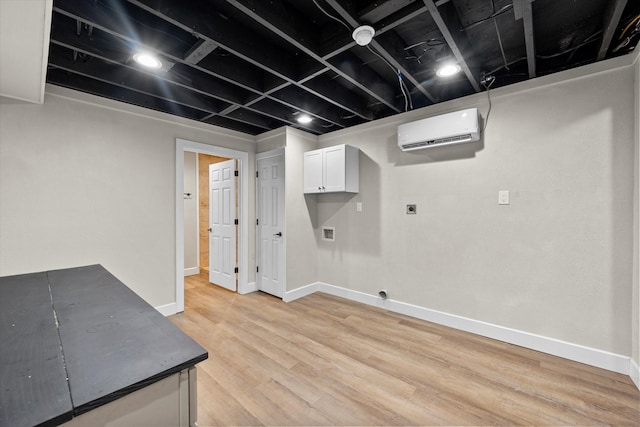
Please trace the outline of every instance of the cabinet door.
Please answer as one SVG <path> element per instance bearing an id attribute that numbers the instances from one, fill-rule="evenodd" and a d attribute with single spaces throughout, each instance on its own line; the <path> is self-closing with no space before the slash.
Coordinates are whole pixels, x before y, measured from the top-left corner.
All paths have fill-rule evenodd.
<path id="1" fill-rule="evenodd" d="M 318 193 L 322 192 L 323 182 L 323 154 L 322 150 L 315 150 L 304 153 L 303 176 L 303 183 L 304 193 Z"/>
<path id="2" fill-rule="evenodd" d="M 345 178 L 346 174 L 345 165 L 345 146 L 343 145 L 332 147 L 324 148 L 324 192 L 332 192 L 345 191 Z"/>

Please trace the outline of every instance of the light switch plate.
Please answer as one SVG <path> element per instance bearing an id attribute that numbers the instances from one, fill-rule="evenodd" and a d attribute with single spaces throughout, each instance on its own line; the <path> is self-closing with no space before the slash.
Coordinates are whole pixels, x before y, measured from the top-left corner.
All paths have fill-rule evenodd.
<path id="1" fill-rule="evenodd" d="M 498 204 L 501 205 L 509 205 L 510 203 L 510 195 L 508 190 L 502 190 L 498 192 Z"/>
<path id="2" fill-rule="evenodd" d="M 357 202 L 356 205 L 356 212 L 362 212 L 362 202 Z"/>

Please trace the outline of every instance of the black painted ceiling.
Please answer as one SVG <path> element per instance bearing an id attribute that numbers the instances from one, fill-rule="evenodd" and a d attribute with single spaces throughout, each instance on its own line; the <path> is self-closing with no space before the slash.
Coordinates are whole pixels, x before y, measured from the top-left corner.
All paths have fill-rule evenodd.
<path id="1" fill-rule="evenodd" d="M 321 134 L 417 108 L 564 70 L 629 52 L 638 42 L 640 2 L 621 0 L 211 0 L 54 0 L 47 82 L 254 135 L 286 125 Z M 158 53 L 164 65 L 159 71 L 144 70 L 131 59 L 134 52 L 141 49 Z M 352 30 L 365 23 L 374 27 L 377 33 L 369 47 L 358 46 L 352 39 Z M 435 75 L 436 66 L 446 60 L 455 60 L 463 70 L 453 77 L 441 78 Z M 297 124 L 296 117 L 304 112 L 315 119 L 308 125 Z"/>

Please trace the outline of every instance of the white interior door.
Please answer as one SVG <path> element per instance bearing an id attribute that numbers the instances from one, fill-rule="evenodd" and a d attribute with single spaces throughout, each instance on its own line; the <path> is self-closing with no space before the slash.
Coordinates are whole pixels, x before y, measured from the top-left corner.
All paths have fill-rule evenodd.
<path id="1" fill-rule="evenodd" d="M 236 273 L 237 261 L 236 238 L 237 233 L 236 184 L 236 159 L 209 165 L 209 192 L 210 196 L 209 223 L 209 282 L 231 290 L 236 291 Z"/>
<path id="2" fill-rule="evenodd" d="M 264 158 L 259 158 L 256 163 L 258 173 L 257 182 L 257 206 L 258 218 L 256 234 L 257 238 L 257 268 L 257 286 L 259 290 L 282 298 L 286 289 L 285 274 L 286 262 L 285 255 L 286 239 L 284 223 L 285 219 L 284 178 L 284 153 L 280 152 L 279 154 Z"/>

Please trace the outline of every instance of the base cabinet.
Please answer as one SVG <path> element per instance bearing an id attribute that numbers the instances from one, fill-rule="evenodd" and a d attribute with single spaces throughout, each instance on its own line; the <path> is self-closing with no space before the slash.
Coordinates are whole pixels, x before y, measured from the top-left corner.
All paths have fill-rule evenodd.
<path id="1" fill-rule="evenodd" d="M 72 420 L 60 425 L 64 427 L 92 427 L 96 426 L 107 427 L 197 427 L 196 367 L 180 372 L 90 411 L 73 418 Z"/>
<path id="2" fill-rule="evenodd" d="M 355 193 L 359 192 L 359 149 L 345 144 L 314 150 L 304 153 L 304 194 L 343 192 Z"/>

